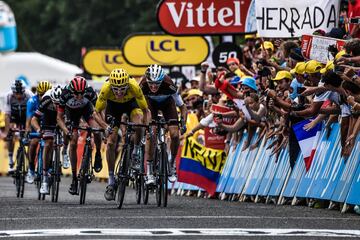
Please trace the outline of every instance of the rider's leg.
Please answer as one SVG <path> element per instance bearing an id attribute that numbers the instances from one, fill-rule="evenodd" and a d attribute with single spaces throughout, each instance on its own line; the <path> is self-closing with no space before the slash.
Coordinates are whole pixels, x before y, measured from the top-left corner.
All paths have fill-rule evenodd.
<path id="1" fill-rule="evenodd" d="M 132 157 L 136 162 L 135 161 L 135 165 L 132 166 L 135 168 L 140 168 L 140 161 L 139 163 L 140 157 L 139 153 L 140 151 L 140 142 L 143 135 L 144 129 L 142 128 L 135 128 L 134 145 L 133 154 L 132 152 Z M 137 108 L 132 111 L 130 115 L 130 121 L 136 124 L 142 124 L 143 122 L 143 115 L 141 110 Z"/>
<path id="2" fill-rule="evenodd" d="M 107 140 L 106 156 L 108 167 L 109 176 L 108 183 L 109 185 L 113 185 L 115 183 L 114 174 L 115 165 L 116 159 L 116 145 L 118 137 L 117 131 L 114 130 Z"/>
<path id="3" fill-rule="evenodd" d="M 179 127 L 177 126 L 169 126 L 169 132 L 171 140 L 170 148 L 171 152 L 171 155 L 170 168 L 173 169 L 176 167 L 176 161 L 175 163 L 176 157 L 180 143 L 179 134 Z"/>
<path id="4" fill-rule="evenodd" d="M 39 139 L 33 139 L 30 141 L 29 148 L 29 171 L 30 169 L 31 173 L 34 173 L 35 169 L 35 160 L 37 152 L 37 148 L 39 143 Z"/>
<path id="5" fill-rule="evenodd" d="M 95 132 L 94 135 L 94 142 L 96 147 L 96 151 L 94 165 L 94 169 L 96 172 L 100 172 L 102 168 L 101 148 L 102 141 L 100 132 Z M 99 128 L 99 126 L 94 119 L 91 118 L 88 122 L 91 127 L 94 128 Z"/>
<path id="6" fill-rule="evenodd" d="M 63 161 L 63 165 L 64 169 L 65 169 L 69 168 L 70 164 L 70 162 L 68 152 L 69 138 L 67 136 L 63 136 L 63 146 L 62 151 Z"/>
<path id="7" fill-rule="evenodd" d="M 77 180 L 77 149 L 78 135 L 77 131 L 73 131 L 72 136 L 70 140 L 70 145 L 69 152 L 71 164 L 72 170 L 72 176 L 73 180 Z"/>
<path id="8" fill-rule="evenodd" d="M 45 140 L 45 141 L 43 153 L 43 180 L 41 186 L 40 193 L 45 194 L 49 193 L 48 182 L 48 169 L 51 164 L 50 165 L 53 149 L 53 140 L 51 137 L 49 140 L 49 138 Z"/>

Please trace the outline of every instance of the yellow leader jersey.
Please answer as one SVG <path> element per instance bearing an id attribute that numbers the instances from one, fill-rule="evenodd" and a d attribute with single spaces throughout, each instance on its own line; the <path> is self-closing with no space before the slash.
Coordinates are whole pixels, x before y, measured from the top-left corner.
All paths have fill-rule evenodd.
<path id="1" fill-rule="evenodd" d="M 140 109 L 144 110 L 148 108 L 148 106 L 144 95 L 141 89 L 135 79 L 131 78 L 129 80 L 129 87 L 124 97 L 120 99 L 115 97 L 115 96 L 112 90 L 111 91 L 111 86 L 109 82 L 105 82 L 101 89 L 100 93 L 96 102 L 95 109 L 98 112 L 100 112 L 106 108 L 106 105 L 108 100 L 113 102 L 120 103 L 125 103 L 130 101 L 135 98 L 136 101 Z"/>

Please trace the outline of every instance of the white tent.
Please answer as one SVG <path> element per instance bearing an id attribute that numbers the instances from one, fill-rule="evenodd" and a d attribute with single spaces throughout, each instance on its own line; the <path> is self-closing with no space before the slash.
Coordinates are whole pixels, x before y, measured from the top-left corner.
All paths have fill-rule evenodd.
<path id="1" fill-rule="evenodd" d="M 24 76 L 29 82 L 30 86 L 36 85 L 38 81 L 47 80 L 61 84 L 69 81 L 73 77 L 77 74 L 82 73 L 81 69 L 75 65 L 67 63 L 62 61 L 39 53 L 33 52 L 12 52 L 10 53 L 6 53 L 0 54 L 0 92 L 4 91 L 9 90 L 11 85 L 17 77 Z"/>
<path id="2" fill-rule="evenodd" d="M 57 59 L 35 52 L 9 52 L 9 53 L 0 53 L 0 94 L 3 100 L 6 93 L 11 90 L 11 85 L 17 77 L 22 76 L 27 79 L 29 87 L 36 85 L 39 81 L 46 80 L 63 85 L 76 75 L 84 71 L 75 65 L 67 63 Z M 3 105 L 3 101 L 0 102 L 0 109 Z"/>

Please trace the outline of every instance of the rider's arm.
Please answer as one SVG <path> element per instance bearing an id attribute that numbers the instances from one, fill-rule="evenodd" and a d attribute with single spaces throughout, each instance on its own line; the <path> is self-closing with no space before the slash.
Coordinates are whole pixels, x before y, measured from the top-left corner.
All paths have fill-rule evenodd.
<path id="1" fill-rule="evenodd" d="M 7 97 L 7 99 L 5 107 L 5 126 L 4 135 L 7 135 L 9 131 L 10 127 L 11 108 L 10 97 L 11 99 L 11 94 L 8 94 Z"/>
<path id="2" fill-rule="evenodd" d="M 102 88 L 96 101 L 94 110 L 93 115 L 95 119 L 95 121 L 99 124 L 101 128 L 106 129 L 108 126 L 104 120 L 103 116 L 102 115 L 103 110 L 106 108 L 107 102 L 107 96 L 108 86 L 104 84 Z"/>
<path id="3" fill-rule="evenodd" d="M 57 109 L 57 123 L 60 128 L 61 128 L 65 135 L 66 135 L 70 132 L 69 131 L 66 126 L 64 119 L 64 107 L 59 106 Z"/>
<path id="4" fill-rule="evenodd" d="M 41 128 L 40 126 L 38 117 L 35 115 L 35 116 L 31 118 L 31 126 L 37 131 L 35 132 L 40 132 Z"/>
<path id="5" fill-rule="evenodd" d="M 183 101 L 183 100 L 180 95 L 176 92 L 176 93 L 172 95 L 173 98 L 176 104 L 176 106 L 180 108 L 181 114 L 182 119 L 186 122 L 187 118 L 187 110 L 186 106 Z"/>
<path id="6" fill-rule="evenodd" d="M 32 98 L 31 98 L 27 101 L 26 112 L 26 126 L 25 130 L 29 132 L 31 127 L 31 120 L 34 114 L 34 102 Z"/>
<path id="7" fill-rule="evenodd" d="M 134 94 L 134 96 L 139 107 L 143 112 L 143 124 L 148 124 L 148 120 L 150 112 L 148 108 L 148 105 L 145 97 L 139 85 L 137 83 L 133 85 L 132 86 L 132 90 Z"/>

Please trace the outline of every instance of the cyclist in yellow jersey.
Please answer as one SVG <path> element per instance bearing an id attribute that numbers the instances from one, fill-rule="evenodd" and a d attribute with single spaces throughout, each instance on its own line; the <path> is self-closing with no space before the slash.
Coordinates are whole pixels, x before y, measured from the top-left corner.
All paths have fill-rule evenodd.
<path id="1" fill-rule="evenodd" d="M 104 128 L 109 135 L 107 145 L 106 154 L 107 158 L 109 175 L 108 184 L 104 196 L 107 201 L 115 200 L 115 183 L 114 172 L 116 157 L 116 145 L 118 137 L 117 131 L 120 125 L 121 118 L 123 114 L 127 114 L 130 118 L 130 122 L 137 124 L 147 124 L 148 114 L 148 106 L 145 98 L 136 80 L 130 77 L 124 69 L 114 69 L 110 74 L 108 81 L 103 84 L 95 106 L 94 115 L 95 119 L 102 128 Z M 141 139 L 142 129 L 140 128 L 136 130 L 134 142 L 134 150 L 132 156 L 135 161 L 135 167 L 140 168 L 139 144 Z M 114 132 L 109 125 L 111 121 L 114 121 L 115 128 Z M 103 119 L 101 112 L 105 109 L 105 119 Z"/>

